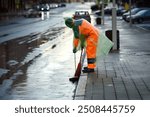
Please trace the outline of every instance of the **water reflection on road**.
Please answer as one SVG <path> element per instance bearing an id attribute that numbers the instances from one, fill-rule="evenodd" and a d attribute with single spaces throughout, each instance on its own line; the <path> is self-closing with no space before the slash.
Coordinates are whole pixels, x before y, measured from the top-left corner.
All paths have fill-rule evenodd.
<path id="1" fill-rule="evenodd" d="M 74 92 L 75 88 L 75 84 L 70 83 L 68 79 L 74 75 L 74 64 L 72 50 L 72 39 L 68 38 L 71 32 L 63 28 L 60 28 L 55 30 L 53 29 L 53 33 L 45 33 L 44 35 L 38 34 L 34 35 L 34 34 L 24 38 L 6 42 L 1 44 L 0 47 L 2 51 L 0 53 L 1 54 L 0 59 L 0 67 L 8 70 L 9 72 L 7 74 L 3 74 L 0 80 L 1 81 L 0 88 L 1 93 L 0 95 L 0 99 L 73 99 Z M 55 33 L 60 32 L 62 33 Z"/>

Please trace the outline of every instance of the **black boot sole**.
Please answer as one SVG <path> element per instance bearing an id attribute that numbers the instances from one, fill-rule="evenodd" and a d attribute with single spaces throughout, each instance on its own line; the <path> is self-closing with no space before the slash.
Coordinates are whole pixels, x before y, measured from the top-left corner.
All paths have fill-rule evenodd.
<path id="1" fill-rule="evenodd" d="M 85 70 L 85 69 L 81 71 L 84 73 L 93 73 L 95 71 L 93 70 L 87 70 L 89 69 Z"/>

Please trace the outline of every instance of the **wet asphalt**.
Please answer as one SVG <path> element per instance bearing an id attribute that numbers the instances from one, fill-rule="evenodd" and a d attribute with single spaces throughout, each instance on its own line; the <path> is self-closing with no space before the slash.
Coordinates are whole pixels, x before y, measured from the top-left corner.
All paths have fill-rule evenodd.
<path id="1" fill-rule="evenodd" d="M 26 19 L 25 20 L 19 18 L 17 22 L 15 21 L 8 22 L 6 25 L 1 25 L 1 30 L 0 37 L 1 35 L 0 52 L 0 67 L 2 72 L 0 79 L 0 99 L 6 99 L 10 100 L 25 99 L 29 100 L 36 99 L 34 100 L 45 99 L 73 99 L 74 95 L 74 91 L 77 85 L 69 82 L 69 78 L 74 76 L 75 69 L 74 58 L 72 51 L 72 31 L 64 26 L 64 22 L 63 15 L 74 13 L 74 9 L 83 7 L 81 3 L 76 6 L 72 7 L 72 4 L 65 9 L 75 8 L 71 11 L 67 12 L 63 9 L 56 10 L 56 14 L 61 11 L 61 14 L 55 16 L 51 19 L 52 16 L 50 16 L 50 20 L 46 19 L 42 21 L 39 19 Z M 86 6 L 89 10 L 89 4 L 88 6 Z M 79 58 L 77 53 L 77 58 Z M 40 23 L 40 26 L 37 25 Z M 48 23 L 50 26 L 49 28 Z"/>
<path id="2" fill-rule="evenodd" d="M 72 31 L 64 27 L 61 22 L 57 27 L 57 25 L 53 27 L 49 28 L 42 32 L 32 33 L 27 33 L 30 35 L 21 36 L 23 37 L 18 36 L 14 39 L 3 42 L 0 45 L 0 67 L 8 71 L 0 77 L 0 99 L 7 99 L 11 100 L 24 99 L 34 100 L 45 99 L 47 100 L 52 99 L 74 99 L 74 96 L 77 84 L 73 84 L 69 82 L 69 78 L 73 76 L 75 71 L 74 64 L 74 59 L 72 51 Z M 143 31 L 138 30 L 134 29 L 135 33 L 131 33 L 133 29 L 129 27 L 127 23 L 123 22 L 120 18 L 118 28 L 122 34 L 120 38 L 121 38 L 121 43 L 126 43 L 121 45 L 121 51 L 120 51 L 122 58 L 129 54 L 134 54 L 138 56 L 149 55 L 149 44 L 145 45 L 145 43 L 140 42 L 146 49 L 139 53 L 137 53 L 138 50 L 142 50 L 142 48 L 137 48 L 139 44 L 139 41 L 136 42 L 136 37 L 133 36 L 135 40 L 130 40 L 130 34 L 134 35 L 138 34 L 141 38 L 145 35 L 146 36 L 148 34 Z M 111 22 L 108 16 L 105 20 L 108 20 L 105 30 L 110 29 Z M 7 38 L 7 33 L 2 33 L 1 38 Z M 122 25 L 129 31 L 124 31 L 124 28 L 121 29 Z M 81 8 L 84 6 L 80 5 L 76 8 Z M 85 8 L 89 9 L 89 6 L 87 5 Z M 38 19 L 33 23 L 37 23 L 39 19 Z M 79 58 L 79 53 L 78 53 L 76 58 Z M 98 26 L 100 29 L 104 27 Z M 14 22 L 13 25 L 17 25 Z M 126 35 L 124 39 L 123 35 Z M 143 25 L 139 27 L 144 27 Z M 125 38 L 127 38 L 127 42 Z M 143 35 L 140 35 L 142 33 Z M 11 25 L 13 28 L 12 24 Z"/>
<path id="3" fill-rule="evenodd" d="M 1 62 L 0 67 L 9 70 L 7 74 L 2 75 L 1 80 L 0 78 L 1 88 L 1 96 L 0 94 L 1 99 L 72 99 L 74 94 L 75 84 L 70 83 L 68 79 L 68 78 L 72 76 L 74 72 L 74 68 L 72 68 L 73 64 L 73 61 L 70 63 L 67 62 L 74 59 L 72 57 L 72 53 L 68 48 L 72 47 L 68 47 L 68 46 L 72 46 L 70 40 L 68 41 L 69 38 L 65 38 L 66 33 L 64 28 L 56 28 L 58 29 L 54 29 L 51 31 L 49 30 L 46 34 L 40 35 L 39 34 L 27 36 L 10 41 L 5 42 L 0 44 L 1 51 L 0 56 L 1 54 L 0 60 Z M 47 37 L 51 37 L 52 38 L 47 38 Z M 65 48 L 64 46 L 65 43 Z"/>

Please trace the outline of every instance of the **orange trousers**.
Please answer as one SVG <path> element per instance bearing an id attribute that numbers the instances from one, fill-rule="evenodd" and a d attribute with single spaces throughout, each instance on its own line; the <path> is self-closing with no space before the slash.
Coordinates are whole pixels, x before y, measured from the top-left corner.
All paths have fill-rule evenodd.
<path id="1" fill-rule="evenodd" d="M 98 38 L 98 36 L 93 35 L 89 36 L 86 40 L 86 45 L 87 43 L 86 48 L 87 60 L 88 66 L 87 67 L 91 69 L 94 69 L 96 66 L 96 53 Z"/>

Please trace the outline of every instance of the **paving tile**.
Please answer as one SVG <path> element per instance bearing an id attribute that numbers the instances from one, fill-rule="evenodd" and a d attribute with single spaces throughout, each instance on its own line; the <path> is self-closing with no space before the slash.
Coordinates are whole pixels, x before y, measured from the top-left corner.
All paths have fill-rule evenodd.
<path id="1" fill-rule="evenodd" d="M 120 50 L 118 51 L 111 51 L 105 58 L 101 58 L 97 59 L 97 67 L 94 73 L 87 74 L 87 79 L 84 98 L 86 100 L 143 100 L 150 100 L 150 49 L 149 44 L 150 46 L 150 41 L 149 39 L 150 33 L 143 30 L 140 30 L 135 27 L 130 27 L 126 25 L 123 25 L 119 24 L 120 36 Z M 107 23 L 101 30 L 105 30 L 109 28 L 110 26 L 108 22 Z"/>
<path id="2" fill-rule="evenodd" d="M 116 93 L 116 98 L 119 100 L 125 100 L 129 99 L 125 85 L 121 77 L 119 78 L 113 78 L 114 85 Z"/>

